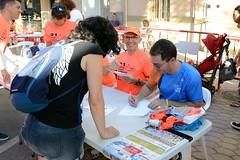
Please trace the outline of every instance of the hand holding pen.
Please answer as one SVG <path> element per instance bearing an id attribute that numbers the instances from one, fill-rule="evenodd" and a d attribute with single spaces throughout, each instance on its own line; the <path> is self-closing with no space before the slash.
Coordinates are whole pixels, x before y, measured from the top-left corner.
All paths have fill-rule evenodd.
<path id="1" fill-rule="evenodd" d="M 139 100 L 137 97 L 138 96 L 135 96 L 130 93 L 130 95 L 128 99 L 129 104 L 134 107 L 137 107 Z"/>
<path id="2" fill-rule="evenodd" d="M 169 105 L 169 104 L 168 100 L 160 99 L 158 97 L 150 103 L 148 107 L 152 109 L 159 110 L 167 110 Z"/>

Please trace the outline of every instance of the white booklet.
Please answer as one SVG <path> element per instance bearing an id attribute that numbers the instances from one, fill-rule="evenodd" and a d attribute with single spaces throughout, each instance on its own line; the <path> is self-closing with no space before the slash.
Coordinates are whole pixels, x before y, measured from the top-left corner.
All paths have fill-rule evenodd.
<path id="1" fill-rule="evenodd" d="M 151 127 L 147 127 L 145 128 L 137 131 L 123 138 L 117 140 L 111 143 L 104 147 L 103 152 L 110 157 L 115 160 L 152 160 L 159 159 L 160 156 L 175 146 L 180 143 L 183 143 L 183 138 L 164 130 L 157 130 Z"/>
<path id="2" fill-rule="evenodd" d="M 129 74 L 124 72 L 116 71 L 114 71 L 115 74 L 121 77 L 129 77 Z"/>
<path id="3" fill-rule="evenodd" d="M 119 114 L 121 115 L 130 116 L 144 116 L 148 114 L 151 110 L 152 109 L 148 108 L 148 106 L 150 102 L 151 101 L 147 100 L 144 99 L 142 100 L 138 103 L 137 107 L 134 107 L 129 104 L 128 104 L 121 110 Z"/>

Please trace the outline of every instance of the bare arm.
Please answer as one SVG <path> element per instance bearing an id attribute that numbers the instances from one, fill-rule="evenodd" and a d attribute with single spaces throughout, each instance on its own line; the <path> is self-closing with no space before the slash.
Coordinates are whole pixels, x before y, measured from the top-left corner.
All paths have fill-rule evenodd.
<path id="1" fill-rule="evenodd" d="M 181 106 L 194 107 L 199 108 L 203 106 L 203 102 L 193 102 L 195 103 L 189 102 L 179 102 L 167 100 L 156 98 L 155 100 L 150 103 L 148 107 L 152 109 L 155 109 L 159 111 L 167 110 L 168 108 L 168 106 L 172 105 L 176 107 L 183 107 Z"/>
<path id="2" fill-rule="evenodd" d="M 138 95 L 137 96 L 138 99 L 140 100 L 148 96 L 155 90 L 157 86 L 150 86 L 147 82 L 142 88 Z"/>
<path id="3" fill-rule="evenodd" d="M 87 75 L 87 79 L 89 90 L 89 102 L 92 115 L 94 121 L 96 126 L 99 133 L 102 138 L 111 138 L 117 136 L 119 133 L 115 128 L 111 127 L 106 128 L 105 122 L 104 103 L 102 91 L 102 75 L 103 71 L 102 64 L 102 56 L 98 55 L 93 55 L 89 54 L 91 55 L 87 55 L 86 66 Z"/>
<path id="4" fill-rule="evenodd" d="M 7 46 L 6 45 L 3 41 L 0 41 L 0 70 L 1 70 L 5 69 L 3 57 L 4 51 L 6 49 L 3 49 Z"/>
<path id="5" fill-rule="evenodd" d="M 2 41 L 0 41 L 0 76 L 2 76 L 3 80 L 4 83 L 6 84 L 10 83 L 10 76 L 6 69 L 5 63 L 4 62 L 3 55 L 5 51 L 6 47 L 6 43 L 5 43 Z"/>
<path id="6" fill-rule="evenodd" d="M 157 86 L 153 87 L 155 86 L 150 86 L 147 82 L 141 89 L 138 95 L 136 96 L 131 95 L 128 100 L 130 105 L 136 107 L 139 101 L 148 96 L 155 90 Z"/>
<path id="7" fill-rule="evenodd" d="M 169 101 L 169 105 L 173 105 L 177 107 L 187 106 L 192 107 L 197 107 L 198 108 L 202 106 L 203 104 L 203 102 L 184 102 L 180 103 L 182 102 Z"/>

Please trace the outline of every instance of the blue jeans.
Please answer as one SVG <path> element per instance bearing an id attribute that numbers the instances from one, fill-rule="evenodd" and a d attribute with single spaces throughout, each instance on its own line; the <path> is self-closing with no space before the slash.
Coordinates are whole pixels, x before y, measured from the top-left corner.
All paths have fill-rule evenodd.
<path id="1" fill-rule="evenodd" d="M 20 135 L 24 143 L 34 152 L 39 155 L 44 156 L 48 158 L 48 160 L 74 160 L 80 156 L 83 151 L 83 144 L 85 136 L 85 133 L 82 127 L 80 126 L 74 128 L 66 129 L 52 127 L 45 124 L 39 121 L 33 116 L 30 113 L 26 118 L 23 126 L 21 131 L 21 135 Z"/>

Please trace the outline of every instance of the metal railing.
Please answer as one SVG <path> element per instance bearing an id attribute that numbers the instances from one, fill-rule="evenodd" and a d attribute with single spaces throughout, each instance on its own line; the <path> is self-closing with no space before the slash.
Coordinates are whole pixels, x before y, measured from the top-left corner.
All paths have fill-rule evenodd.
<path id="1" fill-rule="evenodd" d="M 218 36 L 225 33 L 219 33 L 205 32 L 195 31 L 183 30 L 165 29 L 150 27 L 151 31 L 150 36 L 152 37 L 151 41 L 156 41 L 159 39 L 164 38 L 168 39 L 175 43 L 179 42 L 177 41 L 195 42 L 199 44 L 199 51 L 201 51 L 208 52 L 208 51 L 202 42 L 202 39 L 207 38 L 205 37 L 209 34 L 212 34 L 216 36 Z M 240 41 L 240 36 L 236 36 L 228 35 L 227 37 L 230 39 L 231 43 L 229 47 L 230 55 L 232 57 L 234 57 L 236 54 L 238 49 L 238 45 Z M 148 50 L 150 48 L 144 48 L 144 49 Z M 153 42 L 151 42 L 152 45 Z"/>

